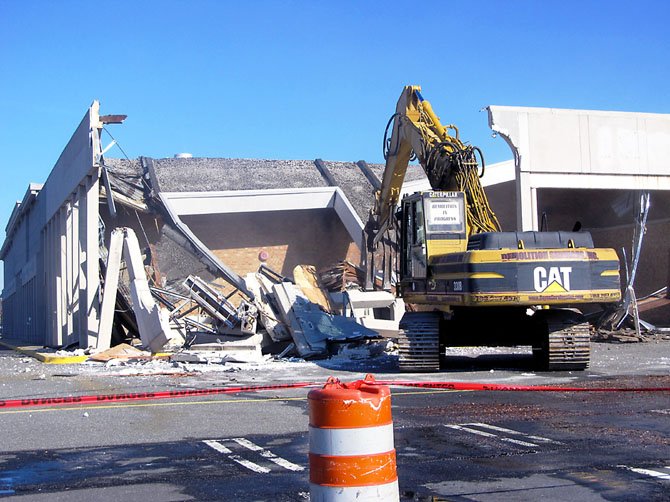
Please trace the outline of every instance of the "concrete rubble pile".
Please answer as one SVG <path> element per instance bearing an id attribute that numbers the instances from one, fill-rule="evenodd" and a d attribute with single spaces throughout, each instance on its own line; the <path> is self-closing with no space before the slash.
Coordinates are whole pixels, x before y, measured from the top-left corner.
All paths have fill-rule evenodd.
<path id="1" fill-rule="evenodd" d="M 134 232 L 128 227 L 113 230 L 103 285 L 103 312 L 98 346 L 92 353 L 103 353 L 94 360 L 140 358 L 163 351 L 171 353 L 169 360 L 180 363 L 261 362 L 270 357 L 297 357 L 305 359 L 327 358 L 350 344 L 387 344 L 389 338 L 397 337 L 399 321 L 405 306 L 391 294 L 383 292 L 365 293 L 355 278 L 362 273 L 351 263 L 340 263 L 322 275 L 329 285 L 327 290 L 313 266 L 301 265 L 295 267 L 292 278 L 286 278 L 262 264 L 256 273 L 247 274 L 243 279 L 250 297 L 230 286 L 208 281 L 196 275 L 189 275 L 178 288 L 156 285 L 154 270 L 145 264 L 150 261 L 140 250 Z M 139 346 L 152 352 L 132 352 L 132 345 Z M 380 353 L 377 347 L 370 353 Z"/>

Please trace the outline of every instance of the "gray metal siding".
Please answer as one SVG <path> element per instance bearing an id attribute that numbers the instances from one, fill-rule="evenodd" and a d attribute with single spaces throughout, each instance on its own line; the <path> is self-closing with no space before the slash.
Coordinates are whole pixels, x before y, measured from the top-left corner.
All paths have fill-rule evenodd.
<path id="1" fill-rule="evenodd" d="M 9 338 L 20 338 L 22 342 L 27 342 L 32 344 L 43 345 L 43 330 L 41 329 L 39 316 L 37 313 L 36 278 L 33 278 L 24 285 L 17 288 L 14 294 L 3 300 L 3 336 Z"/>

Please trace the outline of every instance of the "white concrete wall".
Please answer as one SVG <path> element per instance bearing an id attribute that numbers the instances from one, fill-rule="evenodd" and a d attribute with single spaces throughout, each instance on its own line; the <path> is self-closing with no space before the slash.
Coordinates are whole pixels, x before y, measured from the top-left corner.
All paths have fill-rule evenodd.
<path id="1" fill-rule="evenodd" d="M 516 167 L 518 228 L 525 230 L 537 229 L 539 224 L 537 201 L 537 188 L 550 188 L 670 190 L 670 115 L 638 113 L 495 106 L 489 106 L 489 126 L 507 141 L 514 154 Z"/>
<path id="2" fill-rule="evenodd" d="M 45 303 L 49 318 L 46 329 L 48 345 L 56 346 L 67 345 L 78 342 L 81 347 L 96 346 L 99 317 L 99 255 L 98 232 L 99 174 L 98 157 L 101 150 L 99 142 L 99 104 L 96 100 L 91 106 L 57 161 L 48 178 L 40 195 L 46 197 L 46 222 L 43 230 L 45 259 Z"/>
<path id="3" fill-rule="evenodd" d="M 99 122 L 99 104 L 96 100 L 91 106 L 74 133 L 55 164 L 44 185 L 47 220 L 52 218 L 56 212 L 60 210 L 65 200 L 69 198 L 83 179 L 92 172 L 94 163 L 94 151 L 99 151 L 97 126 Z"/>
<path id="4" fill-rule="evenodd" d="M 32 205 L 24 211 L 20 219 L 10 221 L 4 245 L 5 288 L 2 296 L 6 306 L 14 306 L 7 322 L 3 321 L 3 334 L 42 345 L 60 346 L 78 342 L 81 347 L 95 345 L 98 327 L 99 309 L 98 181 L 99 177 L 99 104 L 94 101 L 63 151 Z"/>

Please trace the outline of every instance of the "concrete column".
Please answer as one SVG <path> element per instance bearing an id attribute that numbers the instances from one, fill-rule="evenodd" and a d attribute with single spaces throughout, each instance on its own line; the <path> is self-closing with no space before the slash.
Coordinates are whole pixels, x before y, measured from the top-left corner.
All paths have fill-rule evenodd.
<path id="1" fill-rule="evenodd" d="M 85 300 L 87 284 L 86 272 L 84 268 L 86 257 L 84 242 L 86 234 L 85 228 L 86 208 L 86 191 L 88 180 L 84 180 L 79 186 L 77 191 L 78 207 L 79 214 L 78 223 L 77 263 L 79 279 L 78 284 L 78 307 L 80 319 L 79 326 L 79 335 L 80 347 L 88 347 L 88 328 L 86 304 Z"/>
<path id="2" fill-rule="evenodd" d="M 68 345 L 74 342 L 73 331 L 72 304 L 72 287 L 73 280 L 71 255 L 72 243 L 72 215 L 71 202 L 67 201 L 63 206 L 61 210 L 62 214 L 62 225 L 61 246 L 60 250 L 62 265 L 63 276 L 62 289 L 63 303 L 62 336 L 64 345 Z"/>
<path id="3" fill-rule="evenodd" d="M 79 332 L 78 332 L 80 347 L 88 347 L 89 343 L 88 330 L 88 320 L 86 298 L 86 292 L 88 280 L 85 269 L 86 261 L 86 250 L 85 241 L 87 236 L 86 227 L 87 208 L 86 207 L 87 197 L 86 199 L 89 181 L 86 178 L 78 188 L 77 194 L 79 211 L 78 228 L 77 257 L 77 263 L 79 274 L 79 280 L 78 307 L 80 314 Z"/>
<path id="4" fill-rule="evenodd" d="M 48 265 L 48 273 L 46 277 L 46 286 L 48 293 L 49 317 L 47 324 L 49 327 L 49 332 L 48 343 L 53 346 L 59 345 L 60 341 L 60 301 L 59 276 L 60 270 L 58 248 L 57 244 L 59 237 L 59 230 L 58 213 L 48 221 L 48 235 L 46 253 L 46 258 Z"/>
<path id="5" fill-rule="evenodd" d="M 50 241 L 50 221 L 46 221 L 44 229 L 44 234 L 42 252 L 42 259 L 44 260 L 43 269 L 43 281 L 42 286 L 44 291 L 45 311 L 45 328 L 44 341 L 45 345 L 49 345 L 52 341 L 51 339 L 52 327 L 51 322 L 53 309 L 52 305 L 51 282 L 51 264 Z"/>
<path id="6" fill-rule="evenodd" d="M 56 319 L 56 334 L 54 342 L 55 345 L 61 345 L 65 342 L 63 334 L 66 321 L 66 299 L 64 294 L 65 274 L 64 246 L 65 236 L 65 220 L 63 207 L 55 213 L 54 222 L 54 244 L 53 251 L 55 259 L 55 292 L 57 304 Z"/>
<path id="7" fill-rule="evenodd" d="M 72 335 L 73 341 L 80 339 L 80 335 L 83 330 L 80 318 L 79 298 L 80 292 L 80 264 L 79 249 L 80 245 L 79 238 L 79 206 L 78 189 L 72 196 L 71 202 L 70 223 L 70 234 L 71 238 L 70 245 L 68 249 L 69 255 L 68 257 L 71 268 L 71 282 L 68 289 L 71 298 L 70 303 L 70 308 L 72 315 Z"/>
<path id="8" fill-rule="evenodd" d="M 538 230 L 539 226 L 538 222 L 537 199 L 537 188 L 532 186 L 532 174 L 525 172 L 521 172 L 517 181 L 517 228 L 524 231 Z"/>
<path id="9" fill-rule="evenodd" d="M 79 218 L 80 262 L 82 273 L 80 284 L 79 308 L 86 327 L 80 335 L 80 347 L 97 346 L 100 306 L 99 290 L 100 286 L 99 273 L 99 251 L 98 232 L 99 210 L 99 179 L 97 174 L 85 178 L 85 184 L 80 190 Z"/>
<path id="10" fill-rule="evenodd" d="M 525 114 L 520 114 L 518 118 L 518 145 L 516 158 L 517 162 L 516 170 L 517 178 L 517 228 L 522 231 L 538 230 L 537 203 L 537 196 L 536 187 L 533 186 L 533 178 L 532 173 L 533 159 L 531 159 L 529 124 L 529 117 Z"/>

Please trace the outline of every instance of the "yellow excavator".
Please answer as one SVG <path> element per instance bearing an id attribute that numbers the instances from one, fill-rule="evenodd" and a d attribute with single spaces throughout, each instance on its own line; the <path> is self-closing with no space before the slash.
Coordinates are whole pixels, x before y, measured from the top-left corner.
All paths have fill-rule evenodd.
<path id="1" fill-rule="evenodd" d="M 402 371 L 437 371 L 446 346 L 532 346 L 537 368 L 547 370 L 584 370 L 590 361 L 590 328 L 577 308 L 582 304 L 611 304 L 621 300 L 619 258 L 613 249 L 595 248 L 590 233 L 581 231 L 541 231 L 503 232 L 479 181 L 485 165 L 479 148 L 462 143 L 456 126 L 442 124 L 418 86 L 405 86 L 384 134 L 385 170 L 366 229 L 369 283 L 387 288 L 393 285 L 409 307 L 400 323 L 399 366 Z M 415 156 L 433 188 L 399 198 L 408 166 Z"/>

